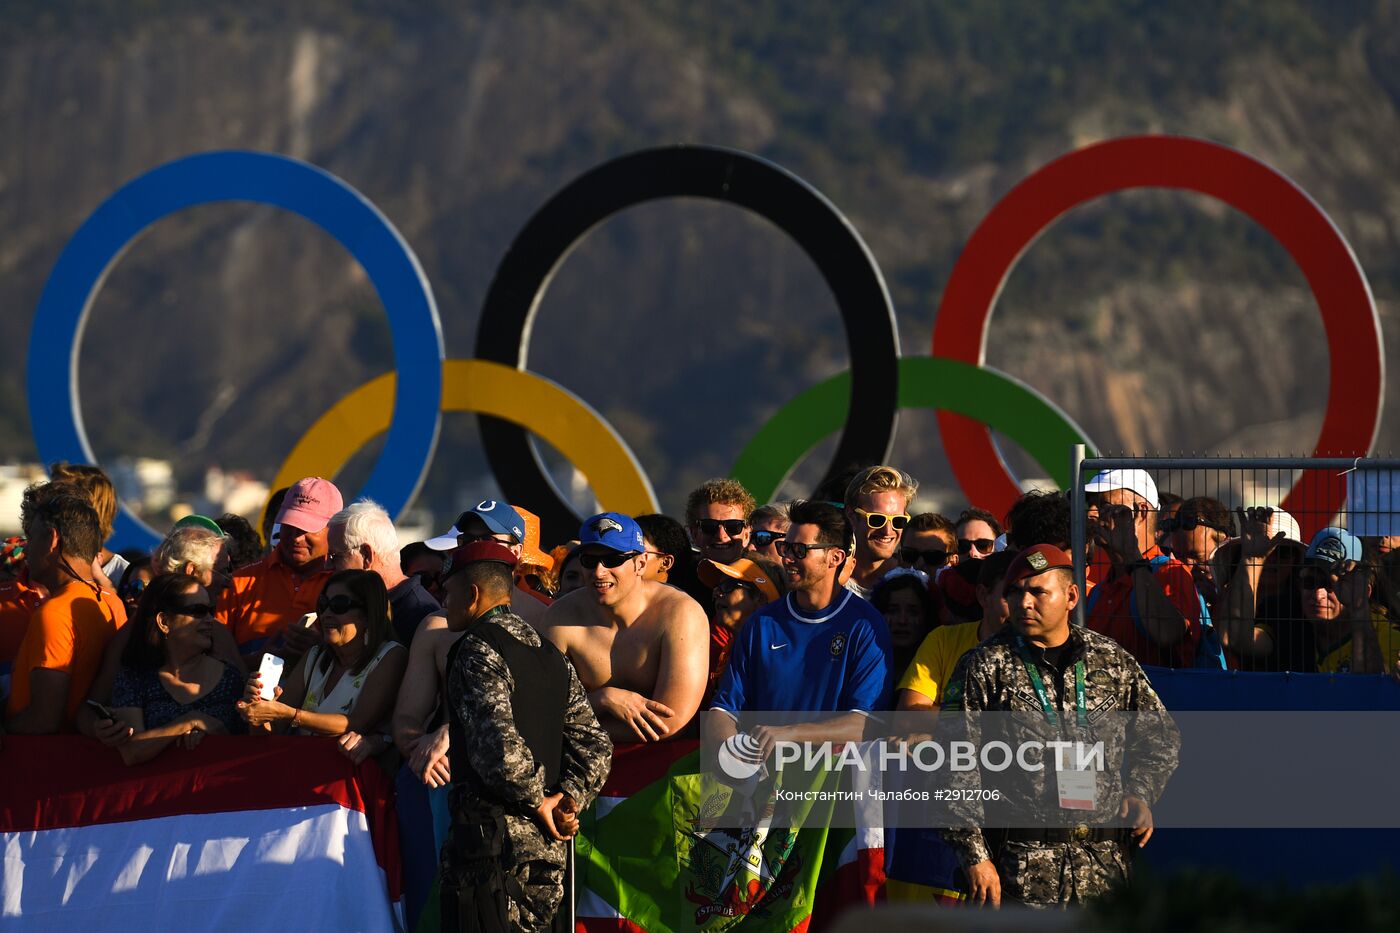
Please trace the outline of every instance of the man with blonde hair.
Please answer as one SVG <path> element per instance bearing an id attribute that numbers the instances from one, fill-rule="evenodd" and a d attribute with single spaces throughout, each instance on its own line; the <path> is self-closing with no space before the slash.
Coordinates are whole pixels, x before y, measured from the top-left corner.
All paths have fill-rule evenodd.
<path id="1" fill-rule="evenodd" d="M 854 532 L 854 571 L 845 586 L 863 598 L 868 598 L 874 587 L 887 572 L 899 566 L 898 554 L 903 532 L 910 519 L 909 508 L 917 492 L 918 482 L 894 466 L 876 465 L 861 471 L 848 484 L 845 495 L 845 511 Z"/>
<path id="2" fill-rule="evenodd" d="M 749 517 L 756 507 L 756 500 L 741 483 L 733 479 L 718 478 L 707 481 L 688 494 L 686 509 L 686 522 L 692 541 L 705 559 L 726 564 L 740 558 L 749 547 L 750 535 Z"/>

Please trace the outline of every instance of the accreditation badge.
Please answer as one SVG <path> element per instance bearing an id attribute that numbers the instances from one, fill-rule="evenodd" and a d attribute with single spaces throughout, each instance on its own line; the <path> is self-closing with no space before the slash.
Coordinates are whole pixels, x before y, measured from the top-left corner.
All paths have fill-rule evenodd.
<path id="1" fill-rule="evenodd" d="M 1098 771 L 1093 769 L 1066 769 L 1056 771 L 1057 778 L 1059 805 L 1062 809 L 1083 810 L 1094 810 L 1096 801 Z"/>

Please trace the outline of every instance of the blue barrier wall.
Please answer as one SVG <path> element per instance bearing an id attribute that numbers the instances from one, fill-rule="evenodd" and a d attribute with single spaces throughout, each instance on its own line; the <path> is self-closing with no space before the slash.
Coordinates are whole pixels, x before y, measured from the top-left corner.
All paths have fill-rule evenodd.
<path id="1" fill-rule="evenodd" d="M 1346 880 L 1385 868 L 1400 869 L 1396 831 L 1392 829 L 1169 829 L 1157 831 L 1138 861 L 1154 871 L 1173 872 L 1185 869 L 1227 870 L 1252 881 L 1281 880 L 1294 884 Z M 1147 675 L 1170 710 L 1313 711 L 1400 710 L 1400 686 L 1386 676 L 1307 674 L 1270 674 L 1150 668 Z M 1367 791 L 1379 791 L 1385 786 L 1368 781 Z M 1377 739 L 1394 742 L 1395 735 Z"/>

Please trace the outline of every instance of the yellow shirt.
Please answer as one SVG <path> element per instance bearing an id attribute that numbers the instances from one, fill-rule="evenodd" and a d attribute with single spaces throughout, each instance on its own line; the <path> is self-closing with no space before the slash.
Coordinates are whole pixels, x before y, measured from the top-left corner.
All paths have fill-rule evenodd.
<path id="1" fill-rule="evenodd" d="M 941 702 L 943 688 L 948 682 L 957 663 L 965 652 L 980 643 L 978 632 L 980 621 L 941 626 L 933 630 L 921 643 L 912 662 L 897 684 L 898 689 L 908 689 L 924 695 L 937 704 Z"/>
<path id="2" fill-rule="evenodd" d="M 1383 670 L 1389 670 L 1395 663 L 1397 651 L 1400 651 L 1400 628 L 1389 622 L 1383 614 L 1373 612 L 1371 621 L 1380 647 Z M 1319 659 L 1316 670 L 1320 673 L 1349 673 L 1352 654 L 1352 640 L 1349 636 L 1346 640 Z"/>

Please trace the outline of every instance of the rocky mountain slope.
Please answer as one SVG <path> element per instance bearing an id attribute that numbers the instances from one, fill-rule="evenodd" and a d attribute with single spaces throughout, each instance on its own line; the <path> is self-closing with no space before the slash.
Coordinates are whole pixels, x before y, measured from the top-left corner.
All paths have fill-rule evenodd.
<path id="1" fill-rule="evenodd" d="M 420 257 L 437 295 L 449 357 L 471 356 L 480 304 L 499 259 L 532 212 L 571 178 L 606 159 L 644 146 L 693 141 L 739 147 L 777 161 L 828 194 L 862 233 L 891 284 L 905 353 L 926 353 L 942 288 L 972 229 L 1009 187 L 1052 158 L 1092 141 L 1146 131 L 1196 135 L 1238 147 L 1291 176 L 1329 213 L 1362 262 L 1378 302 L 1391 363 L 1400 334 L 1400 4 L 1220 3 L 1207 15 L 1186 5 L 1006 2 L 906 11 L 835 2 L 501 4 L 249 3 L 216 14 L 172 2 L 53 4 L 21 0 L 0 10 L 0 358 L 0 457 L 32 458 L 23 380 L 29 326 L 46 277 L 68 236 L 109 193 L 144 170 L 191 152 L 242 147 L 295 155 L 330 170 L 363 192 L 392 220 Z M 1166 192 L 1129 192 L 1076 208 L 1028 249 L 1004 288 L 989 334 L 987 360 L 1056 400 L 1105 450 L 1306 451 L 1314 442 L 1328 394 L 1325 338 L 1307 282 L 1272 238 L 1240 214 L 1208 199 Z M 89 434 L 101 459 L 135 453 L 174 457 L 188 480 L 213 462 L 270 475 L 293 442 L 334 400 L 391 366 L 387 324 L 363 271 L 331 238 L 298 218 L 254 205 L 210 204 L 162 221 L 129 248 L 99 293 L 81 351 L 80 382 Z M 638 453 L 670 511 L 697 479 L 724 472 L 753 433 L 788 397 L 848 365 L 836 308 L 811 262 L 769 224 L 715 203 L 649 203 L 607 221 L 575 249 L 552 284 L 533 332 L 530 367 L 563 383 L 607 415 Z M 445 516 L 485 491 L 474 418 L 450 415 L 422 502 Z M 939 504 L 958 508 L 931 415 L 913 411 L 903 419 L 896 458 L 925 479 Z M 1376 450 L 1392 451 L 1400 410 L 1391 398 Z M 370 451 L 345 473 L 349 486 L 363 475 Z"/>

